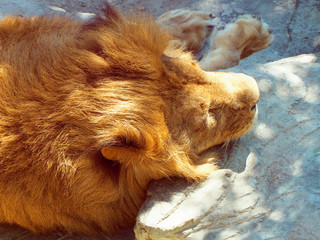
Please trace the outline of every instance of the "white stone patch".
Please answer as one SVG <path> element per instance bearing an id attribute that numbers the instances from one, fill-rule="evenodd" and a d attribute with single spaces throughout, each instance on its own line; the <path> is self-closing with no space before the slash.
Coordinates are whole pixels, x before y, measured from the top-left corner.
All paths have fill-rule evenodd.
<path id="1" fill-rule="evenodd" d="M 271 80 L 269 79 L 260 79 L 262 80 L 258 80 L 259 91 L 260 90 L 262 92 L 270 92 L 272 90 L 273 86 L 273 84 Z"/>
<path id="2" fill-rule="evenodd" d="M 257 127 L 255 131 L 255 133 L 258 138 L 267 140 L 271 139 L 275 137 L 275 134 L 273 130 L 267 125 L 263 123 L 260 123 Z"/>
<path id="3" fill-rule="evenodd" d="M 307 68 L 310 64 L 314 64 L 317 59 L 315 55 L 311 54 L 305 54 L 298 56 L 284 59 L 274 62 L 260 66 L 260 69 L 275 77 L 279 83 L 276 88 L 276 92 L 279 97 L 282 98 L 296 97 L 301 98 L 305 97 L 307 93 L 307 89 L 303 80 L 304 76 L 308 74 Z"/>
<path id="4" fill-rule="evenodd" d="M 48 6 L 49 8 L 53 10 L 59 12 L 64 13 L 67 12 L 63 9 L 55 6 Z"/>
<path id="5" fill-rule="evenodd" d="M 88 13 L 78 12 L 76 16 L 85 21 L 87 21 L 95 17 L 96 15 L 92 13 Z"/>
<path id="6" fill-rule="evenodd" d="M 246 167 L 245 172 L 246 172 L 253 169 L 257 164 L 257 158 L 255 154 L 256 153 L 250 152 L 247 158 L 246 163 Z"/>
<path id="7" fill-rule="evenodd" d="M 295 161 L 293 165 L 292 164 L 292 169 L 291 169 L 293 177 L 294 176 L 299 176 L 303 174 L 303 170 L 302 166 L 303 162 L 300 158 L 299 160 Z"/>
<path id="8" fill-rule="evenodd" d="M 177 206 L 177 209 L 168 216 L 162 221 L 158 223 L 158 227 L 162 229 L 170 229 L 175 226 L 181 222 L 181 223 L 195 220 L 210 210 L 212 201 L 214 202 L 218 200 L 221 196 L 225 190 L 226 180 L 225 178 L 226 170 L 222 170 L 214 173 L 212 176 L 216 176 L 210 178 L 203 184 L 188 196 L 182 203 Z M 204 199 L 210 199 L 210 201 L 206 201 Z M 202 203 L 199 205 L 199 201 Z M 201 201 L 203 199 L 204 201 Z"/>
<path id="9" fill-rule="evenodd" d="M 274 211 L 271 213 L 270 212 L 269 218 L 274 221 L 282 221 L 285 217 L 284 213 L 280 211 L 276 211 L 278 210 Z"/>
<path id="10" fill-rule="evenodd" d="M 319 94 L 320 90 L 319 85 L 314 85 L 312 86 L 307 88 L 307 93 L 304 99 L 304 101 L 308 102 L 309 103 L 315 103 L 319 102 Z"/>

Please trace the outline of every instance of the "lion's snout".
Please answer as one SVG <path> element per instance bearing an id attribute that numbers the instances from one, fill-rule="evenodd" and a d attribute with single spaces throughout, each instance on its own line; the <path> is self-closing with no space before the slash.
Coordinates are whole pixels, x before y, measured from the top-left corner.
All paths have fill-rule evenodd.
<path id="1" fill-rule="evenodd" d="M 221 72 L 217 73 L 208 73 L 210 78 L 211 78 L 220 91 L 215 92 L 215 98 L 219 98 L 219 101 L 224 102 L 234 109 L 245 108 L 254 111 L 259 100 L 260 94 L 258 86 L 256 81 L 253 77 L 240 73 L 226 73 Z"/>

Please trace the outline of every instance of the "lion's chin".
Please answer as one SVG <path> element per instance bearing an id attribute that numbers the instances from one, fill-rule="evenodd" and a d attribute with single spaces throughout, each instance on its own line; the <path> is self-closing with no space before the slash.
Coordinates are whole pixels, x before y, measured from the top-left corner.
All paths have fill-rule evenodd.
<path id="1" fill-rule="evenodd" d="M 233 136 L 232 135 L 231 140 L 234 139 L 236 139 L 244 135 L 249 132 L 253 125 L 257 122 L 258 116 L 258 104 L 256 104 L 255 107 L 255 111 L 254 115 L 252 119 L 247 125 L 247 126 Z"/>

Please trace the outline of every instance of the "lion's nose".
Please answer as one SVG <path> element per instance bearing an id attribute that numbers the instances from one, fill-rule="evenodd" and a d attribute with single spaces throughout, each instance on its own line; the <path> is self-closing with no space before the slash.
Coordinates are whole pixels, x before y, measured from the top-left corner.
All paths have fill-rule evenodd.
<path id="1" fill-rule="evenodd" d="M 243 74 L 236 74 L 231 81 L 234 89 L 234 95 L 242 106 L 246 106 L 254 110 L 259 99 L 260 95 L 260 94 L 257 83 L 255 79 L 247 75 Z"/>
<path id="2" fill-rule="evenodd" d="M 217 72 L 215 73 L 211 73 L 208 75 L 215 83 L 219 85 L 219 89 L 221 89 L 221 93 L 225 96 L 225 101 L 228 101 L 233 104 L 234 107 L 246 108 L 254 110 L 259 99 L 260 94 L 256 80 L 252 77 L 241 73 L 229 73 Z"/>

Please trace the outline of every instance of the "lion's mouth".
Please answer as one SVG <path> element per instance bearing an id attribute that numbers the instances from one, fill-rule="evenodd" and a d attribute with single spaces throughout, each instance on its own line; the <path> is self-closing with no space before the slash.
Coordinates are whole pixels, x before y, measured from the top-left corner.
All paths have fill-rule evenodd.
<path id="1" fill-rule="evenodd" d="M 232 137 L 231 139 L 235 139 L 240 137 L 244 135 L 248 132 L 249 132 L 249 131 L 256 122 L 258 118 L 258 104 L 255 104 L 251 109 L 251 111 L 254 111 L 254 115 L 253 116 L 248 122 L 245 127 L 244 127 L 233 136 Z"/>

